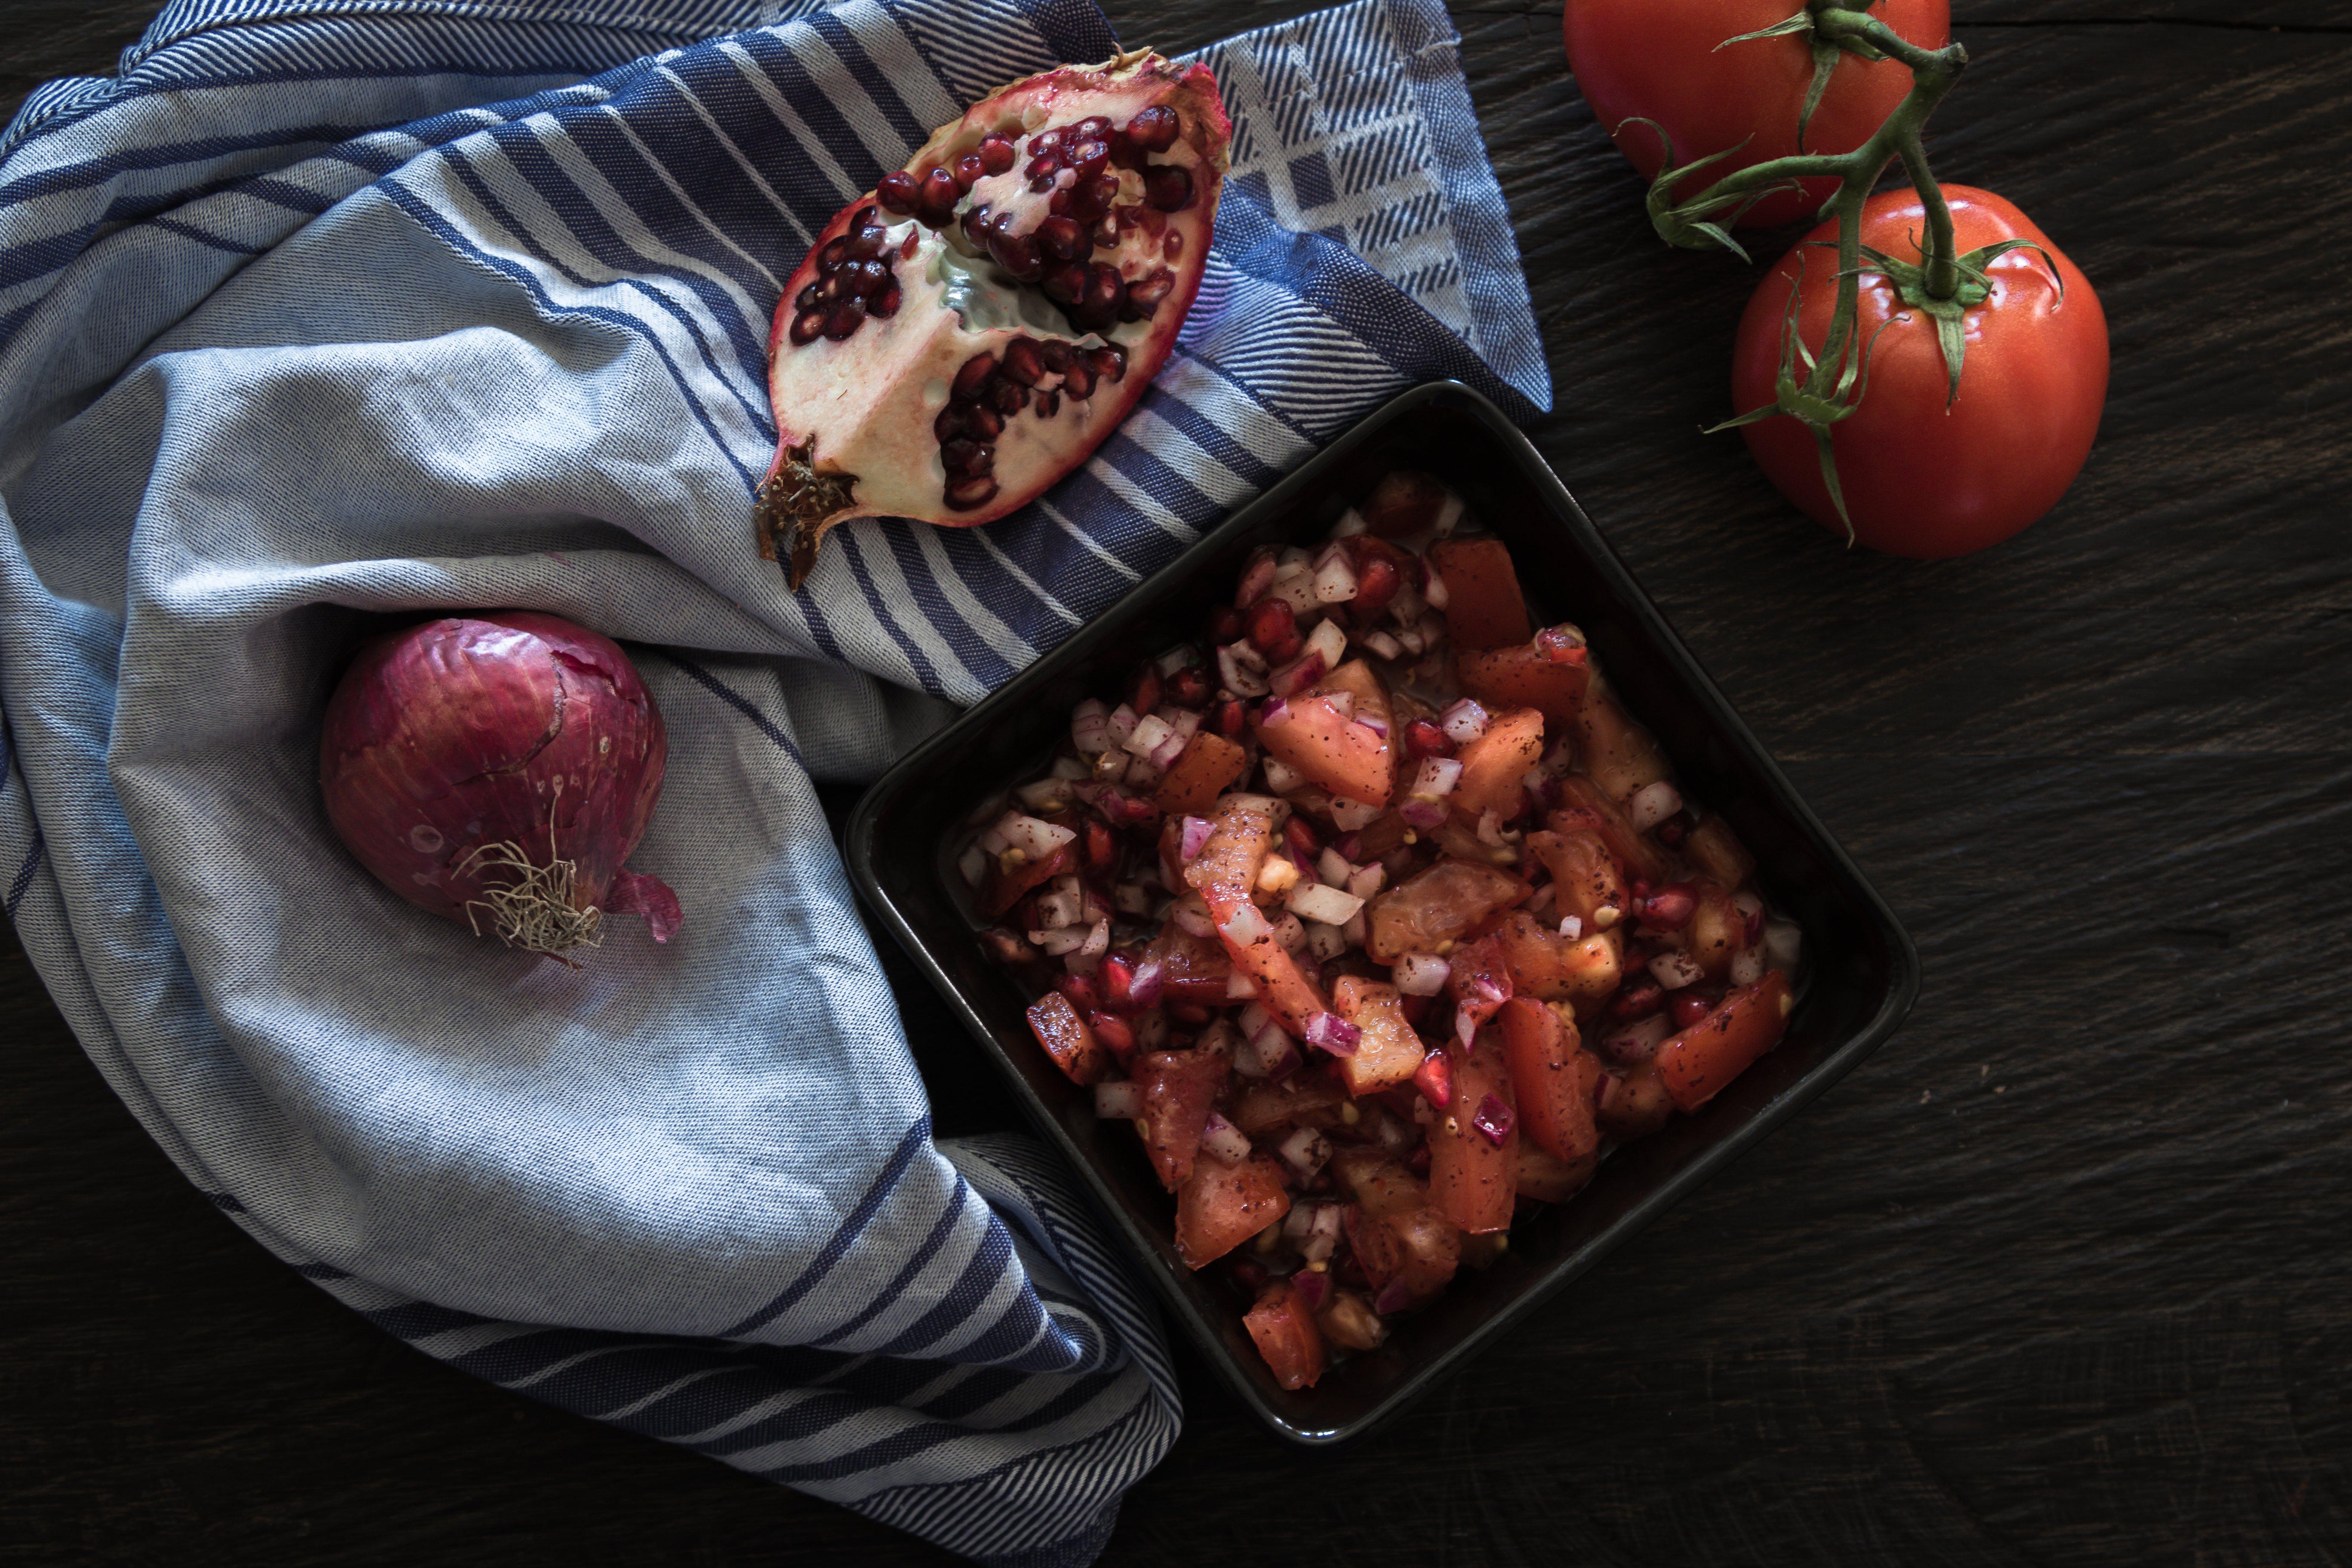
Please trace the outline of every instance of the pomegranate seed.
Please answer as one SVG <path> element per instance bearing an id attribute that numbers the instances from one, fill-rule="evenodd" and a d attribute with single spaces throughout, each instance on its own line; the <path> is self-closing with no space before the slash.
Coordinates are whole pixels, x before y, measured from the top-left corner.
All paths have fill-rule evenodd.
<path id="1" fill-rule="evenodd" d="M 1115 345 L 1108 345 L 1089 352 L 1089 361 L 1097 375 L 1115 384 L 1122 382 L 1127 367 L 1127 357 L 1124 350 Z"/>
<path id="2" fill-rule="evenodd" d="M 1077 308 L 1099 325 L 1107 325 L 1115 319 L 1127 301 L 1127 286 L 1116 268 L 1105 264 L 1096 264 L 1091 271 L 1085 292 Z"/>
<path id="3" fill-rule="evenodd" d="M 1031 180 L 1034 189 L 1035 182 L 1041 178 L 1048 179 L 1063 166 L 1060 159 L 1054 151 L 1046 151 L 1033 156 L 1023 171 L 1024 178 Z"/>
<path id="4" fill-rule="evenodd" d="M 846 236 L 835 237 L 822 247 L 818 255 L 818 269 L 821 274 L 829 274 L 837 269 L 847 258 L 849 241 Z"/>
<path id="5" fill-rule="evenodd" d="M 1090 396 L 1096 384 L 1096 374 L 1092 364 L 1084 361 L 1074 361 L 1065 372 L 1064 388 L 1074 399 L 1084 400 Z"/>
<path id="6" fill-rule="evenodd" d="M 1120 205 L 1116 210 L 1115 215 L 1118 228 L 1130 229 L 1136 226 L 1142 208 L 1132 205 Z"/>
<path id="7" fill-rule="evenodd" d="M 1653 831 L 1661 843 L 1670 847 L 1677 847 L 1685 840 L 1695 823 L 1685 809 L 1657 823 Z"/>
<path id="8" fill-rule="evenodd" d="M 1165 106 L 1152 106 L 1140 110 L 1125 126 L 1125 134 L 1138 148 L 1149 152 L 1163 152 L 1172 145 L 1180 130 L 1180 120 L 1174 111 Z"/>
<path id="9" fill-rule="evenodd" d="M 1068 164 L 1083 177 L 1094 175 L 1108 163 L 1110 149 L 1108 142 L 1098 139 L 1088 139 L 1075 143 L 1069 153 Z"/>
<path id="10" fill-rule="evenodd" d="M 1246 706 L 1240 698 L 1226 699 L 1216 712 L 1216 728 L 1219 733 L 1228 740 L 1239 740 L 1246 727 L 1247 716 Z"/>
<path id="11" fill-rule="evenodd" d="M 1686 1029 L 1703 1021 L 1713 1010 L 1712 1005 L 1706 997 L 1690 989 L 1684 989 L 1674 994 L 1669 1005 L 1670 1017 L 1678 1029 Z"/>
<path id="12" fill-rule="evenodd" d="M 1136 209 L 1138 225 L 1149 234 L 1156 237 L 1161 233 L 1167 221 L 1166 215 L 1157 208 L 1147 206 Z"/>
<path id="13" fill-rule="evenodd" d="M 991 210 L 986 204 L 979 204 L 964 212 L 961 220 L 962 229 L 967 238 L 975 247 L 985 249 L 991 231 Z"/>
<path id="14" fill-rule="evenodd" d="M 1635 878 L 1629 885 L 1629 890 L 1637 900 L 1647 897 L 1653 889 L 1653 884 L 1643 879 Z"/>
<path id="15" fill-rule="evenodd" d="M 941 449 L 942 464 L 948 472 L 961 478 L 992 473 L 993 446 L 960 437 L 944 445 Z"/>
<path id="16" fill-rule="evenodd" d="M 919 204 L 919 183 L 913 175 L 900 170 L 885 174 L 877 185 L 876 195 L 881 205 L 890 211 L 903 216 L 914 213 Z"/>
<path id="17" fill-rule="evenodd" d="M 1654 1015 L 1664 1004 L 1666 994 L 1662 985 L 1654 979 L 1643 978 L 1624 985 L 1609 1002 L 1607 1010 L 1612 1017 L 1624 1023 Z M 1627 967 L 1633 968 L 1629 953 Z"/>
<path id="18" fill-rule="evenodd" d="M 1100 1011 L 1101 1000 L 1098 989 L 1092 975 L 1066 973 L 1055 980 L 1054 988 L 1059 991 L 1078 1009 L 1085 1012 Z"/>
<path id="19" fill-rule="evenodd" d="M 1185 169 L 1172 165 L 1160 165 L 1147 171 L 1145 178 L 1145 197 L 1150 207 L 1163 214 L 1182 211 L 1192 204 L 1194 193 L 1192 178 Z"/>
<path id="20" fill-rule="evenodd" d="M 1418 1175 L 1426 1175 L 1430 1170 L 1432 1160 L 1431 1145 L 1425 1140 L 1414 1147 L 1406 1158 L 1405 1163 L 1409 1170 Z M 1409 1304 L 1409 1300 L 1405 1302 L 1400 1302 L 1391 1307 L 1391 1310 L 1399 1310 L 1402 1305 Z M 1381 1300 L 1387 1300 L 1388 1292 L 1384 1288 Z"/>
<path id="21" fill-rule="evenodd" d="M 909 230 L 900 247 L 900 253 L 903 258 L 912 259 L 919 249 L 920 238 L 919 232 Z"/>
<path id="22" fill-rule="evenodd" d="M 1070 368 L 1075 356 L 1070 345 L 1059 340 L 1048 339 L 1036 342 L 1037 350 L 1046 371 L 1053 374 L 1063 374 Z"/>
<path id="23" fill-rule="evenodd" d="M 1095 978 L 1108 1009 L 1119 1014 L 1131 1010 L 1133 966 L 1123 957 L 1115 954 L 1103 959 L 1097 971 Z"/>
<path id="24" fill-rule="evenodd" d="M 1261 654 L 1271 656 L 1271 650 L 1296 634 L 1296 616 L 1289 603 L 1282 598 L 1267 597 L 1247 608 L 1248 640 Z"/>
<path id="25" fill-rule="evenodd" d="M 1148 313 L 1158 306 L 1174 288 L 1175 280 L 1172 272 L 1163 268 L 1130 286 L 1129 295 L 1130 303 L 1139 310 Z"/>
<path id="26" fill-rule="evenodd" d="M 1047 207 L 1048 213 L 1053 216 L 1066 216 L 1069 214 L 1071 203 L 1071 195 L 1069 191 L 1057 188 L 1048 197 Z"/>
<path id="27" fill-rule="evenodd" d="M 1205 667 L 1194 665 L 1185 667 L 1168 678 L 1167 689 L 1169 700 L 1180 707 L 1198 710 L 1208 700 L 1212 691 L 1211 682 Z"/>
<path id="28" fill-rule="evenodd" d="M 1048 272 L 1043 282 L 1044 290 L 1049 298 L 1065 306 L 1075 306 L 1082 297 L 1091 271 L 1083 261 L 1073 260 L 1065 266 Z"/>
<path id="29" fill-rule="evenodd" d="M 1031 138 L 1027 147 L 1033 154 L 1055 151 L 1062 145 L 1066 132 L 1065 127 L 1051 127 L 1038 132 Z"/>
<path id="30" fill-rule="evenodd" d="M 1312 826 L 1300 816 L 1293 816 L 1285 826 L 1284 833 L 1286 843 L 1292 850 L 1311 859 L 1318 854 L 1322 847 L 1319 838 Z"/>
<path id="31" fill-rule="evenodd" d="M 961 415 L 962 428 L 975 438 L 992 442 L 1001 436 L 1003 426 L 1002 418 L 995 410 L 984 405 L 975 404 L 965 406 Z"/>
<path id="32" fill-rule="evenodd" d="M 1107 137 L 1111 130 L 1111 122 L 1108 118 L 1100 116 L 1089 116 L 1079 121 L 1064 134 L 1073 142 L 1087 140 L 1097 140 Z"/>
<path id="33" fill-rule="evenodd" d="M 945 499 L 950 506 L 958 510 L 971 510 L 985 504 L 998 493 L 998 486 L 992 477 L 982 475 L 960 479 L 950 485 L 945 491 Z"/>
<path id="34" fill-rule="evenodd" d="M 961 194 L 968 194 L 974 184 L 984 175 L 985 171 L 978 156 L 969 153 L 958 158 L 953 164 L 952 173 Z"/>
<path id="35" fill-rule="evenodd" d="M 866 307 L 869 315 L 878 319 L 888 319 L 896 314 L 901 302 L 902 293 L 900 287 L 893 280 L 886 284 L 882 289 L 868 300 Z"/>
<path id="36" fill-rule="evenodd" d="M 1163 238 L 1162 248 L 1164 258 L 1171 262 L 1178 260 L 1182 255 L 1184 245 L 1182 233 L 1171 228 Z"/>
<path id="37" fill-rule="evenodd" d="M 1634 908 L 1641 923 L 1654 930 L 1675 931 L 1688 925 L 1697 906 L 1697 890 L 1689 884 L 1671 884 L 1637 901 Z"/>
<path id="38" fill-rule="evenodd" d="M 989 238 L 990 254 L 1003 268 L 1023 281 L 1035 281 L 1043 277 L 1044 268 L 1035 247 L 1027 237 L 1007 233 L 1001 227 Z"/>
<path id="39" fill-rule="evenodd" d="M 826 317 L 824 310 L 817 309 L 803 311 L 796 316 L 790 330 L 790 339 L 796 347 L 805 345 L 822 335 Z"/>
<path id="40" fill-rule="evenodd" d="M 1455 752 L 1455 744 L 1440 726 L 1427 719 L 1416 719 L 1407 724 L 1403 737 L 1407 755 L 1416 761 L 1431 758 L 1451 758 Z"/>
<path id="41" fill-rule="evenodd" d="M 1007 417 L 1018 413 L 1026 406 L 1030 389 L 1013 381 L 1000 377 L 990 384 L 988 393 L 990 405 L 998 413 Z"/>
<path id="42" fill-rule="evenodd" d="M 940 411 L 934 423 L 934 437 L 943 446 L 965 432 L 965 410 L 952 403 Z"/>
<path id="43" fill-rule="evenodd" d="M 1401 578 L 1395 564 L 1385 556 L 1363 552 L 1358 562 L 1358 592 L 1352 606 L 1360 618 L 1377 615 L 1391 602 L 1401 584 Z"/>
<path id="44" fill-rule="evenodd" d="M 1138 714 L 1149 714 L 1160 707 L 1162 692 L 1162 680 L 1155 663 L 1146 663 L 1130 679 L 1127 691 L 1128 705 Z"/>
<path id="45" fill-rule="evenodd" d="M 1218 645 L 1227 644 L 1242 637 L 1246 629 L 1242 610 L 1233 606 L 1220 605 L 1212 610 L 1208 623 L 1208 632 L 1211 641 Z"/>
<path id="46" fill-rule="evenodd" d="M 1045 373 L 1045 364 L 1036 344 L 1027 338 L 1015 338 L 1005 346 L 1003 363 L 1003 374 L 1025 385 L 1034 386 Z"/>
<path id="47" fill-rule="evenodd" d="M 1430 1049 L 1411 1079 L 1412 1083 L 1432 1105 L 1442 1110 L 1450 1102 L 1453 1077 L 1453 1064 L 1443 1049 Z"/>
<path id="48" fill-rule="evenodd" d="M 1088 253 L 1091 245 L 1085 226 L 1072 216 L 1047 216 L 1039 226 L 1034 237 L 1037 244 L 1046 255 L 1064 262 L 1083 259 Z"/>
<path id="49" fill-rule="evenodd" d="M 868 259 L 851 263 L 863 285 L 863 292 L 869 298 L 891 285 L 894 280 L 889 268 L 881 261 Z"/>
<path id="50" fill-rule="evenodd" d="M 1253 1298 L 1261 1286 L 1265 1284 L 1269 1277 L 1265 1268 L 1246 1258 L 1229 1262 L 1228 1272 L 1234 1283 L 1245 1294 Z"/>
<path id="51" fill-rule="evenodd" d="M 1118 851 L 1118 845 L 1108 825 L 1101 820 L 1090 817 L 1085 824 L 1085 858 L 1087 868 L 1098 875 L 1107 875 L 1115 866 Z"/>
<path id="52" fill-rule="evenodd" d="M 1119 226 L 1106 216 L 1097 220 L 1092 232 L 1092 238 L 1097 246 L 1102 247 L 1115 247 L 1119 242 Z"/>
<path id="53" fill-rule="evenodd" d="M 961 195 L 953 175 L 947 169 L 935 167 L 923 175 L 919 200 L 919 215 L 932 227 L 942 226 Z M 940 215 L 935 220 L 932 214 Z"/>
<path id="54" fill-rule="evenodd" d="M 844 297 L 849 290 L 849 283 L 837 271 L 824 277 L 814 286 L 816 301 L 828 305 Z"/>
<path id="55" fill-rule="evenodd" d="M 976 401 L 993 376 L 998 364 L 993 355 L 983 353 L 970 359 L 959 369 L 952 384 L 952 397 L 961 401 Z"/>
<path id="56" fill-rule="evenodd" d="M 978 146 L 976 154 L 986 174 L 994 175 L 1007 173 L 1017 160 L 1017 153 L 1013 142 L 1003 136 L 994 134 L 982 138 Z"/>
<path id="57" fill-rule="evenodd" d="M 845 247 L 846 257 L 854 260 L 865 260 L 878 258 L 887 247 L 887 234 L 885 228 L 861 221 L 855 226 Z M 861 219 L 872 214 L 874 210 L 871 206 L 862 210 Z"/>
<path id="58" fill-rule="evenodd" d="M 795 310 L 805 311 L 815 307 L 822 299 L 820 285 L 812 283 L 802 289 L 795 300 Z"/>
<path id="59" fill-rule="evenodd" d="M 1077 220 L 1091 225 L 1104 217 L 1109 210 L 1110 200 L 1116 197 L 1116 184 L 1112 185 L 1107 197 L 1100 180 L 1087 180 L 1056 195 L 1066 198 L 1058 203 L 1058 209 Z"/>
<path id="60" fill-rule="evenodd" d="M 824 335 L 834 341 L 844 341 L 852 336 L 866 320 L 866 309 L 863 300 L 854 298 L 838 302 L 832 308 L 824 328 Z"/>
<path id="61" fill-rule="evenodd" d="M 1060 405 L 1060 395 L 1057 392 L 1040 393 L 1035 405 L 1035 411 L 1041 418 L 1052 418 L 1057 414 Z"/>

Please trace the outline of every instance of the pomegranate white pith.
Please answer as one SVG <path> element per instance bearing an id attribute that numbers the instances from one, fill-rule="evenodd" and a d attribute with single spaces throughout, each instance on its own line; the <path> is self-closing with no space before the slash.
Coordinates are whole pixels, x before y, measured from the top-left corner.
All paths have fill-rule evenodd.
<path id="1" fill-rule="evenodd" d="M 1210 72 L 1139 50 L 1096 67 L 1060 67 L 993 92 L 835 218 L 788 281 L 770 334 L 770 392 L 779 428 L 778 453 L 760 489 L 754 518 L 761 554 L 782 560 L 793 588 L 806 577 L 824 531 L 850 517 L 902 516 L 953 527 L 986 522 L 1018 509 L 1082 462 L 1132 406 L 1165 359 L 1201 282 L 1228 153 L 1229 126 Z"/>

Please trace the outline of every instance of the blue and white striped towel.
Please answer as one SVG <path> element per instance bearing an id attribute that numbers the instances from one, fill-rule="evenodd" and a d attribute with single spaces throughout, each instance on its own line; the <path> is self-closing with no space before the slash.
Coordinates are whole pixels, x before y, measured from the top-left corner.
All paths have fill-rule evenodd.
<path id="1" fill-rule="evenodd" d="M 1437 0 L 1364 0 L 1211 49 L 1240 129 L 1213 267 L 1179 353 L 1120 435 L 1041 504 L 982 531 L 866 521 L 838 531 L 802 595 L 748 549 L 747 505 L 773 439 L 762 388 L 764 331 L 780 284 L 827 216 L 986 87 L 1058 60 L 1106 58 L 1115 40 L 1086 0 L 870 0 L 781 14 L 724 0 L 527 5 L 371 0 L 181 0 L 106 79 L 42 88 L 0 141 L 0 885 L 23 942 L 100 1069 L 183 1170 L 258 1242 L 426 1354 L 537 1398 L 714 1456 L 991 1563 L 1086 1563 L 1108 1536 L 1119 1496 L 1174 1440 L 1180 1409 L 1159 1324 L 1057 1169 L 1019 1136 L 933 1143 L 924 1096 L 810 784 L 867 778 L 1396 388 L 1450 374 L 1530 408 L 1549 390 L 1516 253 Z M 630 641 L 670 726 L 668 783 L 636 864 L 678 890 L 688 925 L 666 949 L 629 923 L 576 975 L 422 916 L 373 885 L 330 837 L 313 784 L 319 708 L 344 655 L 386 618 L 453 606 L 543 607 Z"/>

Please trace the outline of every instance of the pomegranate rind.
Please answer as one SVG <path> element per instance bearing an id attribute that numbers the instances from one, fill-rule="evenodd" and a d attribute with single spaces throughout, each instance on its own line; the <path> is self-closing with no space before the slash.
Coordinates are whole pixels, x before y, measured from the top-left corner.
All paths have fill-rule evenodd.
<path id="1" fill-rule="evenodd" d="M 785 283 L 769 337 L 769 388 L 780 438 L 754 510 L 755 542 L 762 557 L 783 560 L 792 587 L 803 581 L 825 531 L 857 516 L 900 516 L 943 526 L 977 526 L 1017 510 L 1086 460 L 1133 407 L 1166 359 L 1203 278 L 1217 202 L 1229 164 L 1231 127 L 1211 71 L 1139 49 L 1096 66 L 1062 66 L 995 89 L 929 139 L 904 167 L 909 176 L 952 165 L 993 134 L 1020 140 L 1098 116 L 1123 129 L 1146 109 L 1167 109 L 1178 121 L 1173 141 L 1136 161 L 1184 170 L 1192 196 L 1177 212 L 1148 205 L 1141 169 L 1119 164 L 1100 172 L 1119 181 L 1116 245 L 1095 244 L 1084 264 L 1117 269 L 1120 282 L 1166 289 L 1145 316 L 1083 331 L 1035 284 L 1017 282 L 952 219 L 940 229 L 890 210 L 871 192 L 837 212 Z M 1033 393 L 994 435 L 973 438 L 992 448 L 993 492 L 957 505 L 940 426 L 959 371 L 982 354 L 1005 366 L 1007 351 L 1022 339 L 1118 352 L 1118 375 L 1095 374 L 1089 393 L 1061 395 L 1077 380 L 1056 372 L 1027 384 Z M 843 340 L 793 332 L 828 247 L 863 225 L 887 228 L 887 260 L 900 292 L 894 313 L 866 318 Z M 1034 240 L 1053 194 L 1034 192 L 1021 163 L 978 180 L 956 202 L 959 216 L 985 204 Z M 950 301 L 984 296 L 980 309 L 958 310 Z"/>

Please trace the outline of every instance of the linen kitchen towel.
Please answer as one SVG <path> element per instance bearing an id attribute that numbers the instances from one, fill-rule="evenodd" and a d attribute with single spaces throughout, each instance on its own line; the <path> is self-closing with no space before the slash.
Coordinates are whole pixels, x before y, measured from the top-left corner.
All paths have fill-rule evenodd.
<path id="1" fill-rule="evenodd" d="M 801 595 L 750 549 L 749 499 L 772 449 L 763 345 L 780 286 L 829 215 L 987 88 L 1058 61 L 1104 59 L 1117 41 L 1083 0 L 858 0 L 829 9 L 709 4 L 476 5 L 420 0 L 181 0 L 107 78 L 38 89 L 0 141 L 0 881 L 22 942 L 100 1070 L 185 1173 L 257 1242 L 425 1354 L 536 1398 L 713 1456 L 990 1563 L 1085 1563 L 1102 1548 L 1122 1493 L 1174 1440 L 1180 1406 L 1158 1321 L 1042 1146 L 1016 1135 L 940 1142 L 812 784 L 868 779 L 1362 413 L 1410 382 L 1454 374 L 1525 410 L 1549 404 L 1547 375 L 1509 229 L 1436 0 L 1364 0 L 1209 49 L 1238 127 L 1213 262 L 1177 352 L 1122 431 L 1039 504 L 980 531 L 867 520 L 839 529 Z M 547 609 L 628 642 L 669 726 L 667 786 L 634 865 L 679 893 L 686 927 L 663 948 L 625 921 L 576 973 L 420 914 L 373 882 L 331 837 L 315 785 L 320 709 L 350 651 L 383 626 L 464 606 Z"/>

